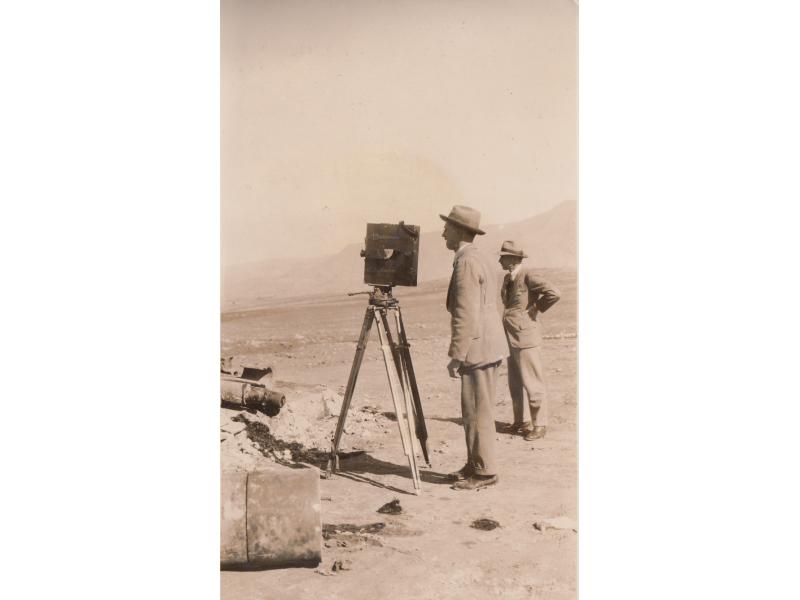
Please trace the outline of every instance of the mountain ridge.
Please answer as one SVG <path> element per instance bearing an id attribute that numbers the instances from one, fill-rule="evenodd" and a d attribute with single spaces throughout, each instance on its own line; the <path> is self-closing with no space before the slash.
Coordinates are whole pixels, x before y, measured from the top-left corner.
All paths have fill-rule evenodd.
<path id="1" fill-rule="evenodd" d="M 279 298 L 303 296 L 308 294 L 337 293 L 362 289 L 364 264 L 360 254 L 364 240 L 348 245 L 335 254 L 309 258 L 285 259 L 267 259 L 225 267 L 222 273 L 222 308 L 237 308 Z M 535 216 L 513 223 L 485 226 L 486 235 L 476 237 L 475 243 L 481 248 L 492 253 L 498 253 L 503 240 L 514 239 L 529 255 L 525 265 L 535 268 L 577 268 L 577 203 L 569 200 Z M 446 249 L 440 231 L 421 232 L 418 271 L 418 284 L 449 276 L 452 268 L 452 252 Z"/>

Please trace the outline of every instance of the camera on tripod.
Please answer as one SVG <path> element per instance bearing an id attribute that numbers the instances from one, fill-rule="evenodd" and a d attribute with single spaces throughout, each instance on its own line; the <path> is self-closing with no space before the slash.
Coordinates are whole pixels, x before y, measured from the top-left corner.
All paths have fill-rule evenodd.
<path id="1" fill-rule="evenodd" d="M 329 478 L 339 467 L 339 445 L 371 329 L 374 323 L 377 328 L 404 453 L 408 457 L 415 493 L 420 494 L 421 486 L 414 437 L 417 441 L 425 461 L 430 466 L 427 444 L 428 435 L 418 388 L 411 358 L 410 347 L 402 317 L 400 303 L 392 294 L 392 286 L 417 286 L 420 226 L 407 225 L 402 221 L 398 224 L 368 224 L 364 250 L 360 254 L 365 259 L 364 282 L 375 287 L 371 292 L 353 292 L 347 295 L 368 294 L 369 299 L 335 432 L 326 471 Z"/>
<path id="2" fill-rule="evenodd" d="M 364 282 L 369 285 L 382 287 L 405 286 L 416 286 L 419 251 L 419 241 L 420 227 L 413 225 L 407 225 L 402 221 L 398 224 L 382 224 L 368 223 L 365 241 L 365 249 L 361 251 L 361 256 L 365 258 L 364 277 Z"/>

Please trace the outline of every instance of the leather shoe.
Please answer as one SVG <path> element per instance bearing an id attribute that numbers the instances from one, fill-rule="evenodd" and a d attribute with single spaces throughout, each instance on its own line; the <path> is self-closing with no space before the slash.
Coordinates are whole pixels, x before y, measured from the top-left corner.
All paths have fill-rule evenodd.
<path id="1" fill-rule="evenodd" d="M 463 481 L 470 477 L 475 473 L 471 465 L 465 464 L 461 469 L 452 473 L 448 474 L 448 479 L 452 481 Z"/>
<path id="2" fill-rule="evenodd" d="M 526 422 L 519 423 L 514 423 L 509 427 L 508 432 L 512 434 L 523 435 L 529 431 L 531 427 L 530 422 Z"/>
<path id="3" fill-rule="evenodd" d="M 451 486 L 452 489 L 459 490 L 475 490 L 493 485 L 498 483 L 499 479 L 498 475 L 486 476 L 474 475 L 462 481 L 458 481 Z"/>
<path id="4" fill-rule="evenodd" d="M 539 439 L 544 437 L 546 433 L 546 426 L 535 426 L 531 431 L 527 432 L 524 436 L 524 440 L 531 441 Z"/>

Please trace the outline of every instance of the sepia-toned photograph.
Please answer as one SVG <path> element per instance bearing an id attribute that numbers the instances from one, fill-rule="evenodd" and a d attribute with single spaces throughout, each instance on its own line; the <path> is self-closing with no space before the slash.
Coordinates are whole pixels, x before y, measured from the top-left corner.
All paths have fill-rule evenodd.
<path id="1" fill-rule="evenodd" d="M 758 9 L 746 3 L 546 0 L 225 0 L 121 3 L 44 1 L 3 6 L 3 234 L 2 343 L 7 426 L 3 429 L 3 598 L 294 600 L 679 600 L 800 598 L 795 541 L 800 536 L 796 372 L 800 317 L 797 279 L 800 115 L 798 5 L 784 0 Z"/>
<path id="2" fill-rule="evenodd" d="M 225 0 L 123 3 L 46 1 L 3 5 L 3 228 L 2 342 L 7 425 L 3 433 L 3 598 L 294 600 L 749 600 L 800 597 L 795 541 L 800 535 L 796 371 L 800 318 L 797 149 L 800 130 L 798 3 L 671 2 L 548 0 Z"/>
<path id="3" fill-rule="evenodd" d="M 578 4 L 575 0 L 425 1 L 222 0 L 220 42 L 221 129 L 220 534 L 221 597 L 227 600 L 325 598 L 359 599 L 576 598 L 578 541 L 577 254 Z"/>

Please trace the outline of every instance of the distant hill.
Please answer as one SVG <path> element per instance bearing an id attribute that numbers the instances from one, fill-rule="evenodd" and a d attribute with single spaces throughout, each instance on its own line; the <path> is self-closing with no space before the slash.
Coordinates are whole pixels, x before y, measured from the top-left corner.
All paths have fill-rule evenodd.
<path id="1" fill-rule="evenodd" d="M 337 254 L 313 258 L 269 260 L 228 267 L 222 272 L 222 310 L 255 306 L 262 302 L 274 299 L 324 293 L 339 293 L 366 289 L 363 282 L 363 259 L 359 256 L 364 241 L 347 246 Z M 525 263 L 533 267 L 552 268 L 575 268 L 577 264 L 577 206 L 575 202 L 565 202 L 544 213 L 516 223 L 485 226 L 486 235 L 476 237 L 477 246 L 492 252 L 498 252 L 503 240 L 512 239 L 522 246 L 530 257 Z M 452 268 L 452 252 L 447 250 L 440 230 L 421 233 L 418 283 L 450 276 Z"/>

